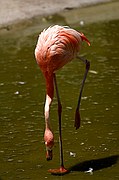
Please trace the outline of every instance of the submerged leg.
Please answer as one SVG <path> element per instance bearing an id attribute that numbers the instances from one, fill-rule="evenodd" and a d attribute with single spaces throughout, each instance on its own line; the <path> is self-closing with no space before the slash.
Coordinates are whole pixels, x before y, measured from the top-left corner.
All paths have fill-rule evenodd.
<path id="1" fill-rule="evenodd" d="M 74 125 L 77 130 L 80 126 L 80 121 L 81 121 L 79 109 L 80 109 L 80 105 L 81 99 L 82 94 L 85 81 L 90 67 L 90 62 L 86 59 L 82 58 L 84 57 L 78 57 L 85 63 L 86 67 L 86 68 L 83 80 L 82 82 L 80 91 L 79 95 L 78 102 L 75 114 L 75 124 Z"/>

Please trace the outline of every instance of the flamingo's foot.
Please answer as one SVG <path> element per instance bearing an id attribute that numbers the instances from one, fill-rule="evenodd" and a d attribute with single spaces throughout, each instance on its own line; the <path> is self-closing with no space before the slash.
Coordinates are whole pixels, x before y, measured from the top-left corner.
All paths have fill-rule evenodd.
<path id="1" fill-rule="evenodd" d="M 47 171 L 54 175 L 63 175 L 69 172 L 68 171 L 68 170 L 63 167 L 58 168 L 60 169 L 50 169 Z"/>

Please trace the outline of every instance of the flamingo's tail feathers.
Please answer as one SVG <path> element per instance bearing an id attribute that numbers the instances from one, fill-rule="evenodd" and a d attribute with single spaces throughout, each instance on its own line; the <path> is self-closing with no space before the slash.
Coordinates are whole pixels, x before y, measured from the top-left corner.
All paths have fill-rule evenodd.
<path id="1" fill-rule="evenodd" d="M 85 40 L 90 47 L 90 42 L 83 33 L 80 33 L 80 35 L 82 39 L 83 42 Z"/>

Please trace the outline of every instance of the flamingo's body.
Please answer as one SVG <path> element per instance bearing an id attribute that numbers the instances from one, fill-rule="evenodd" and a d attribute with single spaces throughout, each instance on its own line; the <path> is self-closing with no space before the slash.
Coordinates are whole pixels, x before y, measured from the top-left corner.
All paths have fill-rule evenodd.
<path id="1" fill-rule="evenodd" d="M 88 45 L 90 45 L 89 41 L 87 39 L 84 35 L 84 34 L 80 33 L 75 30 L 68 27 L 65 27 L 56 25 L 51 27 L 50 27 L 42 32 L 39 36 L 37 44 L 35 51 L 35 56 L 38 64 L 41 70 L 44 75 L 46 82 L 46 92 L 45 113 L 45 122 L 46 126 L 44 136 L 47 152 L 46 157 L 47 155 L 47 160 L 53 159 L 52 158 L 52 148 L 54 144 L 54 137 L 50 126 L 49 115 L 50 106 L 53 99 L 54 93 L 54 85 L 55 83 L 58 102 L 58 108 L 59 118 L 61 122 L 61 105 L 58 92 L 56 81 L 55 72 L 66 64 L 71 61 L 80 50 L 81 46 L 83 40 L 87 41 Z M 80 127 L 78 123 L 75 124 L 76 128 Z"/>

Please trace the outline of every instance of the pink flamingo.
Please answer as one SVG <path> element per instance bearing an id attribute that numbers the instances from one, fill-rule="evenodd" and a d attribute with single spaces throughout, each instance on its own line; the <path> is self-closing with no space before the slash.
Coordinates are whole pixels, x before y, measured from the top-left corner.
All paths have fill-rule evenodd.
<path id="1" fill-rule="evenodd" d="M 60 174 L 67 172 L 67 169 L 64 168 L 63 155 L 62 139 L 61 126 L 61 116 L 62 108 L 58 90 L 55 72 L 61 68 L 66 64 L 72 60 L 80 50 L 81 46 L 83 40 L 85 40 L 88 44 L 90 47 L 90 43 L 83 33 L 77 32 L 77 31 L 66 26 L 62 26 L 56 25 L 54 26 L 47 28 L 49 29 L 44 29 L 39 36 L 37 44 L 35 51 L 35 54 L 36 60 L 45 78 L 46 84 L 46 98 L 44 110 L 45 120 L 45 128 L 44 139 L 46 147 L 46 156 L 47 160 L 51 160 L 53 155 L 52 154 L 52 150 L 54 143 L 54 138 L 53 133 L 51 129 L 49 116 L 50 106 L 53 100 L 54 92 L 54 86 L 55 84 L 56 93 L 58 104 L 59 130 L 59 134 L 60 152 L 60 168 L 55 170 L 48 170 L 52 173 L 62 173 Z M 80 57 L 80 58 L 86 65 L 86 69 L 79 96 L 75 116 L 75 126 L 77 130 L 80 126 L 80 115 L 79 110 L 82 92 L 84 84 L 90 65 L 89 61 L 85 59 Z"/>

